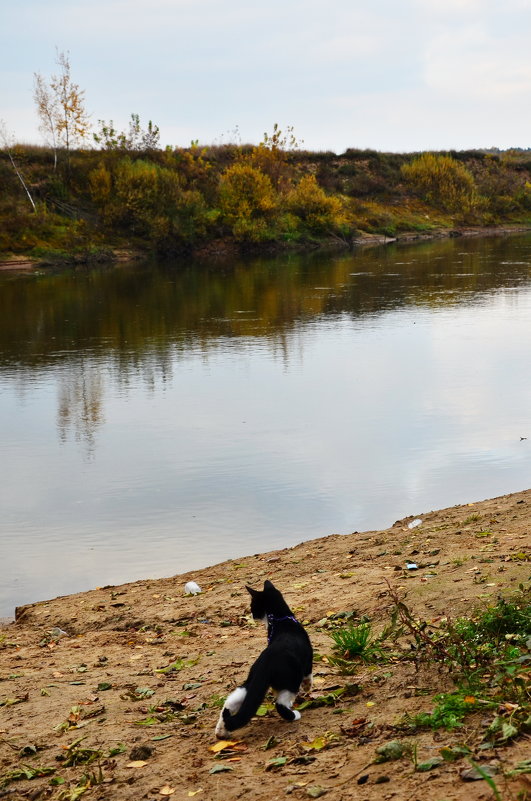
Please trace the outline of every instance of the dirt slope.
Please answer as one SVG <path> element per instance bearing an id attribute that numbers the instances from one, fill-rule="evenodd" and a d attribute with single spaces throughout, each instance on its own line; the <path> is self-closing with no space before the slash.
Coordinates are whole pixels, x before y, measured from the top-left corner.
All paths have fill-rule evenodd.
<path id="1" fill-rule="evenodd" d="M 494 797 L 486 781 L 464 782 L 459 775 L 468 762 L 446 763 L 426 773 L 416 773 L 410 758 L 373 765 L 376 747 L 398 738 L 416 742 L 418 762 L 437 755 L 443 745 L 461 742 L 475 749 L 481 743 L 482 715 L 472 716 L 461 730 L 420 733 L 406 739 L 393 728 L 403 715 L 433 708 L 432 695 L 452 685 L 447 675 L 433 667 L 417 671 L 411 661 L 364 666 L 347 678 L 324 660 L 315 661 L 314 700 L 348 684 L 354 685 L 333 705 L 304 709 L 300 723 L 287 724 L 270 711 L 236 734 L 240 743 L 217 755 L 212 750 L 219 700 L 245 676 L 249 665 L 265 645 L 265 630 L 249 621 L 246 583 L 259 588 L 266 577 L 274 581 L 308 629 L 318 655 L 330 655 L 332 642 L 324 619 L 343 611 L 369 615 L 377 629 L 387 621 L 392 606 L 387 582 L 397 588 L 415 614 L 431 619 L 465 613 L 530 579 L 531 490 L 478 503 L 418 515 L 422 524 L 410 530 L 410 517 L 383 531 L 326 537 L 283 550 L 230 561 L 191 574 L 104 588 L 19 608 L 16 622 L 0 628 L 0 772 L 0 798 L 109 799 L 188 799 L 267 801 L 290 794 L 299 799 L 326 793 L 328 800 L 472 801 Z M 531 780 L 524 775 L 507 783 L 502 773 L 531 755 L 531 739 L 524 736 L 508 747 L 474 752 L 480 762 L 498 765 L 496 783 L 503 799 L 531 798 Z M 193 598 L 184 596 L 184 583 L 193 578 L 204 591 Z M 31 777 L 37 767 L 54 769 L 49 775 L 18 779 L 23 764 Z M 404 569 L 410 559 L 419 566 L 416 570 Z"/>

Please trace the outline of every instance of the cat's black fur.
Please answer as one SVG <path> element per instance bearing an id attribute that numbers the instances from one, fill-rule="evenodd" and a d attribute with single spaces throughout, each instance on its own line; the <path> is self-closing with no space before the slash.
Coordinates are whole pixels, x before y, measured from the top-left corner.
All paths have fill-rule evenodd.
<path id="1" fill-rule="evenodd" d="M 250 721 L 265 697 L 267 691 L 270 687 L 276 692 L 276 710 L 287 721 L 300 720 L 300 713 L 291 707 L 301 687 L 311 689 L 313 651 L 309 637 L 302 625 L 296 620 L 281 593 L 270 581 L 266 580 L 262 591 L 246 587 L 251 596 L 251 612 L 254 618 L 268 623 L 268 645 L 251 667 L 247 679 L 227 697 L 216 727 L 216 735 L 221 738 L 227 737 L 229 733 L 243 726 Z"/>

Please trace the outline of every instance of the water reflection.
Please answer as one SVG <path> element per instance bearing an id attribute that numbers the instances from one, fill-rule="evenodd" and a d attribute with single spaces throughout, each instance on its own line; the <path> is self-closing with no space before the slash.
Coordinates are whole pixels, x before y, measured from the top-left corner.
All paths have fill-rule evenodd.
<path id="1" fill-rule="evenodd" d="M 162 372 L 178 352 L 219 347 L 219 338 L 266 337 L 270 345 L 285 352 L 288 334 L 296 323 L 312 321 L 319 316 L 376 314 L 411 304 L 436 307 L 473 300 L 475 295 L 528 281 L 531 257 L 527 238 L 497 238 L 493 239 L 453 240 L 399 247 L 373 248 L 357 254 L 336 253 L 325 257 L 318 253 L 234 262 L 229 265 L 152 264 L 113 269 L 79 270 L 56 275 L 10 277 L 2 281 L 0 297 L 0 366 L 24 369 L 77 358 L 80 351 L 89 356 L 102 351 L 115 362 L 117 370 L 137 367 L 146 353 L 158 360 Z"/>
<path id="2" fill-rule="evenodd" d="M 225 558 L 287 545 L 327 533 L 384 526 L 402 515 L 515 490 L 529 485 L 528 432 L 531 382 L 526 366 L 531 322 L 531 237 L 445 241 L 413 246 L 379 248 L 355 254 L 309 254 L 222 264 L 151 264 L 34 276 L 0 276 L 0 457 L 7 468 L 0 486 L 0 540 L 6 580 L 1 590 L 0 614 L 11 612 L 14 604 L 106 583 L 174 573 Z"/>
<path id="3" fill-rule="evenodd" d="M 85 442 L 88 454 L 92 454 L 95 444 L 95 434 L 98 427 L 104 423 L 103 406 L 103 398 L 104 380 L 98 364 L 91 366 L 81 360 L 66 364 L 64 369 L 58 374 L 58 430 L 61 441 L 65 442 L 70 431 L 74 433 L 75 440 Z"/>

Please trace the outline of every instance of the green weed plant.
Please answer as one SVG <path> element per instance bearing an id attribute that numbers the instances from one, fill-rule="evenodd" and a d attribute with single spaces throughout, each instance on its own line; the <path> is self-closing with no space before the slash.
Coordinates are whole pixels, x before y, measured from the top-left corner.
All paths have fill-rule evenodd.
<path id="1" fill-rule="evenodd" d="M 334 643 L 333 650 L 337 653 L 329 658 L 329 662 L 338 666 L 346 673 L 351 672 L 355 667 L 356 662 L 372 663 L 384 657 L 384 653 L 382 645 L 382 637 L 377 637 L 373 632 L 371 623 L 367 622 L 352 623 L 342 628 L 329 632 Z"/>
<path id="2" fill-rule="evenodd" d="M 448 671 L 456 687 L 454 691 L 434 696 L 435 706 L 431 713 L 421 713 L 404 721 L 411 728 L 454 728 L 462 725 L 466 716 L 472 712 L 495 713 L 491 723 L 485 734 L 485 739 L 495 744 L 504 744 L 524 733 L 531 731 L 531 689 L 530 684 L 531 654 L 531 588 L 520 585 L 518 592 L 507 598 L 500 597 L 496 603 L 475 611 L 470 618 L 448 619 L 439 626 L 415 618 L 410 610 L 398 597 L 395 591 L 389 591 L 395 603 L 394 616 L 408 640 L 408 652 L 404 652 L 404 658 L 433 663 Z"/>

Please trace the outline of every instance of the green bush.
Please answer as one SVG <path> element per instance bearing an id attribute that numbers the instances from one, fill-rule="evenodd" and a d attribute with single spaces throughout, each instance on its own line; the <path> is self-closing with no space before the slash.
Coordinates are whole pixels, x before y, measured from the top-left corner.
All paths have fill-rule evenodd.
<path id="1" fill-rule="evenodd" d="M 405 725 L 410 727 L 451 728 L 461 725 L 466 715 L 472 712 L 497 710 L 497 714 L 485 735 L 494 741 L 505 741 L 522 733 L 531 731 L 530 698 L 529 684 L 531 657 L 531 619 L 530 588 L 520 585 L 519 591 L 507 599 L 499 598 L 496 604 L 474 612 L 469 618 L 448 619 L 436 627 L 425 621 L 415 619 L 408 607 L 400 600 L 394 590 L 389 591 L 396 604 L 394 619 L 412 639 L 410 655 L 418 663 L 421 659 L 448 669 L 457 690 L 435 696 L 436 705 L 432 712 L 405 719 Z"/>
<path id="2" fill-rule="evenodd" d="M 208 210 L 202 194 L 196 189 L 185 189 L 180 176 L 175 170 L 142 160 L 133 160 L 126 158 L 119 161 L 112 172 L 102 163 L 88 175 L 92 199 L 99 210 L 105 224 L 117 226 L 145 238 L 158 250 L 171 250 L 182 244 L 188 244 L 205 235 L 209 221 Z"/>

